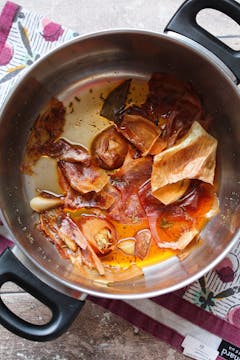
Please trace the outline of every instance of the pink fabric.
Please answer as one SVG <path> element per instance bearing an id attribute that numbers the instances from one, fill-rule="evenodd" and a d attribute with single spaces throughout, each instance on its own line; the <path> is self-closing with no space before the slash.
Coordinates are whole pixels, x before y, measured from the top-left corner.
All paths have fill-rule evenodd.
<path id="1" fill-rule="evenodd" d="M 19 8 L 19 5 L 16 4 L 11 2 L 7 2 L 3 9 L 1 14 L 0 17 L 0 55 L 3 49 L 4 49 L 5 45 L 7 39 L 15 16 Z"/>
<path id="2" fill-rule="evenodd" d="M 169 310 L 189 321 L 212 333 L 237 346 L 240 346 L 240 329 L 233 325 L 218 317 L 183 299 L 174 293 L 169 294 L 160 296 L 152 299 L 156 303 L 163 306 Z"/>
<path id="3" fill-rule="evenodd" d="M 0 254 L 8 247 L 12 247 L 13 245 L 12 241 L 11 241 L 0 235 Z"/>

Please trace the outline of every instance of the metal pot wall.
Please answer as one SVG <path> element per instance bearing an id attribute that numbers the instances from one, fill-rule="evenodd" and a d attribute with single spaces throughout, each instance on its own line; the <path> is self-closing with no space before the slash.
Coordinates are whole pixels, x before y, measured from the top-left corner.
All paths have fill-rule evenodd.
<path id="1" fill-rule="evenodd" d="M 82 307 L 85 294 L 120 299 L 136 299 L 155 296 L 179 289 L 199 278 L 219 262 L 239 239 L 239 222 L 240 200 L 239 194 L 240 122 L 240 94 L 236 85 L 240 80 L 240 54 L 230 49 L 197 25 L 196 16 L 201 9 L 209 7 L 219 10 L 231 17 L 240 24 L 240 4 L 230 0 L 188 0 L 181 7 L 166 27 L 165 32 L 172 31 L 167 35 L 142 31 L 124 30 L 103 32 L 80 37 L 56 49 L 33 65 L 11 92 L 1 112 L 0 129 L 0 198 L 1 216 L 15 240 L 15 246 L 13 250 L 8 249 L 0 258 L 0 285 L 9 280 L 15 282 L 48 306 L 54 312 L 50 323 L 42 326 L 32 325 L 17 317 L 0 300 L 0 322 L 11 331 L 26 338 L 41 341 L 53 339 L 65 331 Z M 29 131 L 39 112 L 51 97 L 85 85 L 90 85 L 100 81 L 115 78 L 147 78 L 151 73 L 161 71 L 175 74 L 180 78 L 191 82 L 203 100 L 205 109 L 215 115 L 214 136 L 219 140 L 219 187 L 220 213 L 209 222 L 202 232 L 203 245 L 197 248 L 183 261 L 173 258 L 158 265 L 144 269 L 144 278 L 129 281 L 123 284 L 110 287 L 103 286 L 81 276 L 65 261 L 60 258 L 52 245 L 35 230 L 35 220 L 28 203 L 26 192 L 26 184 L 19 169 Z M 188 37 L 181 36 L 177 32 Z"/>

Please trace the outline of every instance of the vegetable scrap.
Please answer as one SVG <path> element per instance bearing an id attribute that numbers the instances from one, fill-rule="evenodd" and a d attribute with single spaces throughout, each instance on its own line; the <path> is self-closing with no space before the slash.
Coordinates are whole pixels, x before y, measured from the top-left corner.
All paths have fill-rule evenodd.
<path id="1" fill-rule="evenodd" d="M 40 214 L 38 228 L 54 245 L 62 257 L 71 261 L 81 274 L 94 281 L 109 284 L 120 281 L 126 281 L 143 275 L 142 268 L 148 264 L 154 264 L 169 256 L 181 254 L 184 249 L 190 249 L 189 244 L 193 244 L 206 224 L 218 211 L 218 204 L 216 192 L 216 158 L 217 140 L 207 132 L 211 117 L 205 113 L 201 100 L 188 82 L 181 81 L 169 74 L 154 73 L 148 82 L 148 95 L 142 104 L 134 105 L 134 99 L 126 103 L 132 79 L 120 82 L 105 98 L 101 97 L 102 107 L 99 111 L 99 122 L 103 116 L 111 121 L 111 125 L 97 134 L 88 150 L 81 144 L 72 143 L 63 136 L 66 110 L 61 102 L 56 99 L 52 99 L 46 109 L 39 115 L 29 136 L 21 168 L 23 172 L 32 175 L 35 162 L 44 155 L 56 160 L 58 172 L 58 182 L 63 192 L 60 196 L 43 189 L 36 189 L 36 195 L 30 202 L 31 209 Z M 76 94 L 71 101 L 80 102 L 81 96 Z M 187 256 L 188 250 L 182 259 Z"/>

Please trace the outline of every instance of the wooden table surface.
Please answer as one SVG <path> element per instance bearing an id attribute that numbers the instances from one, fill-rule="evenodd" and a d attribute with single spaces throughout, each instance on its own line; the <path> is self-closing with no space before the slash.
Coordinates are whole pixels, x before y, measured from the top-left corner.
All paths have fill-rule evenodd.
<path id="1" fill-rule="evenodd" d="M 168 346 L 107 311 L 87 301 L 83 310 L 66 333 L 56 340 L 45 344 L 25 340 L 10 333 L 0 325 L 0 360 L 73 360 L 77 359 L 86 360 L 101 359 L 118 360 L 122 359 L 155 360 L 181 360 L 187 358 L 176 352 Z M 141 28 L 161 32 L 168 21 L 180 5 L 182 0 L 84 0 L 19 0 L 20 4 L 24 7 L 46 16 L 46 17 L 82 33 L 86 33 L 107 28 Z M 13 284 L 9 283 L 3 286 L 0 291 L 5 302 L 16 314 L 31 322 L 39 324 L 46 322 L 51 314 L 47 308 Z M 221 37 L 228 45 L 240 51 L 240 33 L 238 25 L 227 17 L 211 10 L 206 10 L 199 17 L 199 22 L 213 34 Z M 0 0 L 0 8 L 4 5 L 5 1 Z"/>

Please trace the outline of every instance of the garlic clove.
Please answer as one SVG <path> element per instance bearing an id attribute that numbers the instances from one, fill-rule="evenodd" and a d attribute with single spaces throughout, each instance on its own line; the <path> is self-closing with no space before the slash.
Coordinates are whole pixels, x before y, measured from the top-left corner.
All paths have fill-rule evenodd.
<path id="1" fill-rule="evenodd" d="M 63 204 L 63 200 L 59 198 L 47 198 L 40 196 L 35 196 L 30 202 L 30 207 L 35 211 L 39 213 L 59 206 Z"/>
<path id="2" fill-rule="evenodd" d="M 133 256 L 135 252 L 135 238 L 133 237 L 128 237 L 130 238 L 125 238 L 120 240 L 117 244 L 117 248 L 121 250 L 124 254 L 128 255 L 132 255 Z"/>

